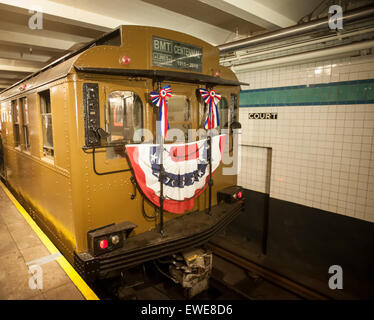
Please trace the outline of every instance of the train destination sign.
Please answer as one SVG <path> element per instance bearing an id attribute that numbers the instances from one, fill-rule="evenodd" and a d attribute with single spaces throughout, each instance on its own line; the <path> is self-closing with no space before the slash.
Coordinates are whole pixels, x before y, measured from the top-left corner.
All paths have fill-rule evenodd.
<path id="1" fill-rule="evenodd" d="M 162 67 L 178 69 L 200 72 L 202 71 L 202 55 L 203 51 L 201 47 L 196 46 L 154 36 L 153 35 L 152 44 L 153 52 L 152 50 L 153 60 L 153 65 Z"/>

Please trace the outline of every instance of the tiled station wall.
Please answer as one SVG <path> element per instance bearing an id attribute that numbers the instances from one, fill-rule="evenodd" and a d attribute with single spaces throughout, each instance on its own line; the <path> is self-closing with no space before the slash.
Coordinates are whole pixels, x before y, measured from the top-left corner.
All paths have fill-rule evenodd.
<path id="1" fill-rule="evenodd" d="M 359 57 L 353 57 L 287 66 L 257 71 L 241 71 L 236 73 L 239 80 L 250 84 L 250 86 L 243 86 L 240 99 L 240 121 L 242 125 L 242 165 L 238 183 L 247 189 L 266 193 L 270 193 L 270 197 L 369 221 L 374 223 L 374 148 L 373 144 L 374 128 L 374 55 Z"/>

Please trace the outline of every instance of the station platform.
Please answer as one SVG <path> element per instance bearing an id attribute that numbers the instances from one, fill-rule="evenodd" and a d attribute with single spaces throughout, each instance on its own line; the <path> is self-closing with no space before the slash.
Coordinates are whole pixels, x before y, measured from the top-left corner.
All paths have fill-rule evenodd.
<path id="1" fill-rule="evenodd" d="M 95 294 L 37 225 L 0 180 L 0 300 L 99 300 Z"/>

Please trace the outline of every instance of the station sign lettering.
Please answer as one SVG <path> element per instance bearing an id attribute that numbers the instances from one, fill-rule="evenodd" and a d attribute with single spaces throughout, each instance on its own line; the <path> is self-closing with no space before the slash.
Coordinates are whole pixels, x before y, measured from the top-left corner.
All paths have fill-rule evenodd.
<path id="1" fill-rule="evenodd" d="M 179 42 L 173 40 L 165 39 L 153 36 L 152 46 L 153 66 L 157 66 L 176 69 L 180 69 L 192 71 L 201 72 L 202 70 L 202 53 L 203 51 L 201 47 L 195 46 Z"/>
<path id="2" fill-rule="evenodd" d="M 277 113 L 249 113 L 248 119 L 277 119 Z"/>

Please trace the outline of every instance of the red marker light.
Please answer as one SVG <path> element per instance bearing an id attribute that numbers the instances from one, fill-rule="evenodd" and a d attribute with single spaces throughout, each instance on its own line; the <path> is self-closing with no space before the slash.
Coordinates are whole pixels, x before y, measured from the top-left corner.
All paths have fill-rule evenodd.
<path id="1" fill-rule="evenodd" d="M 241 199 L 242 197 L 242 193 L 240 190 L 237 194 L 238 199 Z"/>
<path id="2" fill-rule="evenodd" d="M 120 63 L 123 65 L 129 65 L 131 61 L 131 58 L 127 56 L 122 56 L 121 60 L 120 58 Z"/>
<path id="3" fill-rule="evenodd" d="M 101 249 L 106 249 L 108 246 L 108 241 L 105 239 L 104 239 L 100 241 L 99 245 Z"/>

